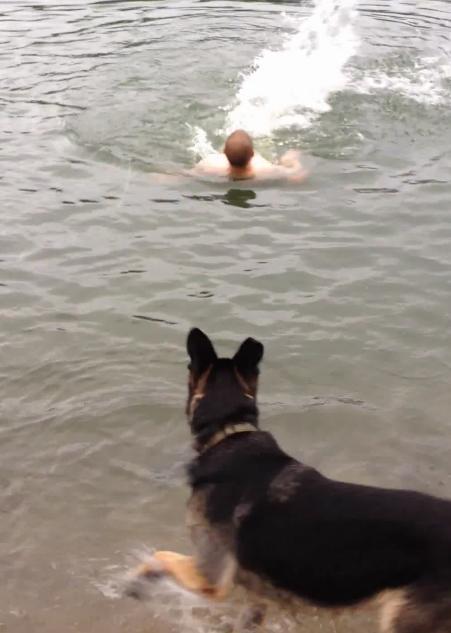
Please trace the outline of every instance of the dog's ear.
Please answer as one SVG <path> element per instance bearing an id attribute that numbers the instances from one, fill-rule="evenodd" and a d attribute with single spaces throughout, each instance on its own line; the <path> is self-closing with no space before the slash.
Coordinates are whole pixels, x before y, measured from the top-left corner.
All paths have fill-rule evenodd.
<path id="1" fill-rule="evenodd" d="M 252 338 L 247 338 L 240 346 L 233 359 L 235 366 L 242 376 L 258 374 L 258 366 L 263 357 L 264 347 L 262 343 Z"/>
<path id="2" fill-rule="evenodd" d="M 194 375 L 197 377 L 201 375 L 207 370 L 209 366 L 217 360 L 217 355 L 211 342 L 207 335 L 197 328 L 193 328 L 189 333 L 187 339 L 187 351 L 191 361 L 190 368 Z"/>

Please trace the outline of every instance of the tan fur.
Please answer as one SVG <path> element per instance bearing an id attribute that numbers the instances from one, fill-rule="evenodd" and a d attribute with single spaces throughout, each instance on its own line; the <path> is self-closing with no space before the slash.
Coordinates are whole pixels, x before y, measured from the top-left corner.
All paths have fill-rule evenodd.
<path id="1" fill-rule="evenodd" d="M 198 379 L 196 384 L 192 375 L 190 372 L 189 381 L 192 391 L 192 392 L 188 406 L 188 411 L 187 411 L 189 419 L 192 419 L 197 403 L 203 398 L 205 394 L 205 390 L 209 374 L 211 370 L 211 365 Z"/>
<path id="2" fill-rule="evenodd" d="M 188 503 L 186 522 L 191 534 L 191 539 L 195 549 L 195 556 L 198 567 L 211 584 L 216 587 L 216 592 L 219 596 L 223 597 L 229 593 L 234 585 L 237 567 L 237 563 L 232 553 L 231 535 L 227 532 L 213 527 L 206 519 L 205 513 L 206 493 L 197 492 L 192 495 Z"/>
<path id="3" fill-rule="evenodd" d="M 298 489 L 300 485 L 298 476 L 300 471 L 299 464 L 290 464 L 285 467 L 275 476 L 270 485 L 269 490 L 269 496 L 272 501 L 283 503 L 289 500 Z"/>
<path id="4" fill-rule="evenodd" d="M 236 368 L 234 368 L 234 372 L 237 379 L 241 387 L 243 388 L 243 392 L 246 397 L 253 398 L 255 397 L 256 385 L 254 381 L 254 384 L 248 384 L 241 374 L 240 374 Z"/>
<path id="5" fill-rule="evenodd" d="M 196 564 L 194 557 L 184 555 L 169 551 L 157 551 L 154 556 L 157 561 L 161 563 L 165 571 L 173 577 L 176 582 L 188 590 L 198 593 L 205 594 L 214 598 L 219 597 L 216 590 L 201 573 Z"/>
<path id="6" fill-rule="evenodd" d="M 388 591 L 379 595 L 377 600 L 381 607 L 380 616 L 380 627 L 381 633 L 395 633 L 396 629 L 395 627 L 396 621 L 401 611 L 408 603 L 406 590 L 402 589 L 397 590 Z"/>

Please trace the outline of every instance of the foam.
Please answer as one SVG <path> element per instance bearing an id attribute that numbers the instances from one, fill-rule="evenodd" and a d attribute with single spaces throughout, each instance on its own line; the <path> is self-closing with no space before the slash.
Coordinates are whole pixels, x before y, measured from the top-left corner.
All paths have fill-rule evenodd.
<path id="1" fill-rule="evenodd" d="M 238 128 L 244 128 L 255 137 L 271 137 L 275 131 L 285 128 L 308 128 L 315 124 L 321 115 L 331 110 L 331 97 L 341 91 L 370 95 L 393 94 L 429 107 L 435 107 L 448 104 L 451 96 L 451 51 L 444 51 L 437 54 L 429 49 L 409 49 L 408 56 L 404 47 L 384 54 L 379 48 L 377 58 L 372 50 L 361 50 L 358 29 L 357 0 L 316 0 L 310 15 L 301 14 L 281 15 L 281 19 L 285 19 L 287 32 L 277 50 L 263 49 L 255 59 L 249 72 L 243 74 L 235 98 L 228 108 L 224 128 L 215 132 L 223 136 Z M 202 158 L 215 151 L 202 127 L 190 127 L 192 134 L 191 152 Z M 398 28 L 404 28 L 401 21 Z"/>
<path id="2" fill-rule="evenodd" d="M 435 56 L 420 57 L 410 66 L 387 58 L 382 66 L 371 69 L 366 69 L 361 76 L 355 76 L 349 86 L 355 91 L 362 94 L 372 94 L 384 92 L 394 93 L 424 105 L 434 106 L 443 105 L 449 102 L 450 95 L 451 63 L 449 57 Z"/>
<path id="3" fill-rule="evenodd" d="M 275 129 L 292 126 L 307 127 L 321 114 L 330 110 L 329 98 L 331 94 L 344 88 L 350 79 L 345 70 L 345 66 L 358 49 L 359 41 L 355 26 L 357 17 L 356 0 L 318 0 L 311 15 L 298 20 L 297 30 L 286 38 L 279 50 L 263 50 L 254 62 L 254 69 L 244 77 L 237 94 L 235 105 L 228 114 L 225 127 L 227 132 L 242 127 L 255 136 L 269 136 Z"/>
<path id="4" fill-rule="evenodd" d="M 197 157 L 204 158 L 209 155 L 214 154 L 216 151 L 208 139 L 207 134 L 201 127 L 197 126 L 192 126 L 189 124 L 187 124 L 192 136 L 192 140 L 191 144 L 189 148 L 192 153 Z"/>

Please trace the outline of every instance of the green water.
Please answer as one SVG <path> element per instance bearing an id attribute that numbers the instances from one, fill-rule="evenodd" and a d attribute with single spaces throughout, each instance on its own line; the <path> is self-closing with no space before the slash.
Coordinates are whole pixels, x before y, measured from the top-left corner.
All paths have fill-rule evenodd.
<path id="1" fill-rule="evenodd" d="M 186 375 L 185 335 L 193 324 L 207 330 L 223 354 L 233 353 L 241 340 L 251 334 L 266 345 L 260 389 L 261 422 L 291 453 L 337 478 L 391 486 L 403 486 L 451 496 L 450 462 L 451 298 L 451 124 L 450 7 L 444 1 L 360 3 L 352 27 L 360 43 L 343 67 L 341 88 L 329 90 L 328 69 L 300 76 L 295 56 L 264 76 L 268 100 L 278 76 L 287 86 L 306 82 L 306 98 L 317 88 L 331 107 L 294 108 L 299 124 L 281 128 L 266 100 L 260 102 L 273 128 L 256 139 L 257 147 L 270 159 L 289 147 L 301 148 L 312 175 L 301 187 L 279 183 L 234 185 L 172 176 L 193 165 L 199 153 L 192 130 L 198 125 L 215 147 L 220 147 L 227 121 L 239 104 L 239 90 L 257 68 L 256 59 L 264 50 L 277 51 L 316 10 L 310 3 L 176 1 L 172 2 L 23 2 L 10 0 L 0 6 L 0 202 L 0 565 L 0 630 L 14 633 L 99 632 L 178 630 L 169 595 L 144 605 L 114 598 L 109 582 L 129 564 L 129 554 L 141 545 L 189 550 L 183 515 L 187 493 L 182 466 L 191 453 L 183 411 Z M 359 618 L 306 614 L 292 630 L 355 633 L 363 627 Z M 204 630 L 203 615 L 183 624 L 183 630 Z M 319 41 L 332 64 L 341 44 L 333 39 L 331 50 Z"/>

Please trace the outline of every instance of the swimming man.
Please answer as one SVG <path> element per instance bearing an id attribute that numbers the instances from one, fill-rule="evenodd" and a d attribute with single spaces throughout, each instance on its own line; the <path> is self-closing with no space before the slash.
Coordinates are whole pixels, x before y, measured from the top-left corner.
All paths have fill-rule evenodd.
<path id="1" fill-rule="evenodd" d="M 235 130 L 226 140 L 223 153 L 212 154 L 199 162 L 191 172 L 193 175 L 222 176 L 232 180 L 258 179 L 263 180 L 284 179 L 293 182 L 301 182 L 307 175 L 299 159 L 299 152 L 292 150 L 285 153 L 280 159 L 279 164 L 272 164 L 254 151 L 252 139 L 244 130 Z"/>

